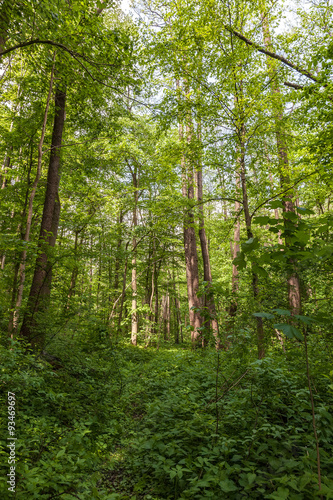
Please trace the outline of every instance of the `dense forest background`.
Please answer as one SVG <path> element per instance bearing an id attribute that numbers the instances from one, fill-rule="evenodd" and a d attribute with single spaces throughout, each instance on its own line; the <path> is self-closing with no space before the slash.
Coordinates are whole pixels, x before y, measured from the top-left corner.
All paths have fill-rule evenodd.
<path id="1" fill-rule="evenodd" d="M 118 2 L 97 0 L 2 0 L 0 7 L 0 269 L 1 386 L 5 404 L 1 410 L 2 498 L 33 499 L 244 499 L 333 499 L 333 324 L 332 320 L 333 226 L 333 3 L 329 0 L 296 1 L 254 0 L 135 0 L 129 13 L 124 13 Z M 16 435 L 15 490 L 9 490 L 8 431 Z"/>

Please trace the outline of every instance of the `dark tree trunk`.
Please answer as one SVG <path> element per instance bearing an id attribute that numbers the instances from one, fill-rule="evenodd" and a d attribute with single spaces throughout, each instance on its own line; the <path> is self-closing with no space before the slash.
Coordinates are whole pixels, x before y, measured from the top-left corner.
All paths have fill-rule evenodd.
<path id="1" fill-rule="evenodd" d="M 38 185 L 40 180 L 42 168 L 42 148 L 44 143 L 49 107 L 52 93 L 54 76 L 54 63 L 53 65 L 50 80 L 49 90 L 46 103 L 40 140 L 38 146 L 38 155 L 36 176 L 34 180 L 28 202 L 29 186 L 30 182 L 28 182 L 28 188 L 27 192 L 26 203 L 28 206 L 28 210 L 24 234 L 22 234 L 22 238 L 25 243 L 28 243 L 30 239 L 30 232 L 32 223 L 33 211 L 33 204 Z M 19 320 L 20 310 L 22 303 L 25 279 L 26 262 L 27 254 L 26 248 L 23 249 L 21 256 L 21 260 L 19 268 L 19 283 L 17 297 L 15 306 L 15 310 L 13 314 L 11 329 L 15 332 L 17 331 Z M 31 164 L 32 162 L 32 149 L 31 151 Z M 53 59 L 55 61 L 55 53 Z"/>
<path id="2" fill-rule="evenodd" d="M 31 342 L 32 345 L 42 347 L 45 339 L 45 330 L 37 332 L 37 315 L 41 312 L 45 312 L 49 302 L 52 279 L 52 265 L 49 260 L 48 251 L 50 247 L 54 247 L 58 230 L 60 211 L 60 202 L 58 193 L 60 178 L 60 151 L 65 118 L 65 112 L 66 96 L 65 92 L 58 87 L 55 96 L 55 113 L 51 147 L 51 151 L 48 171 L 46 192 L 41 226 L 38 244 L 39 254 L 37 258 L 34 274 L 27 305 L 21 329 L 21 335 L 27 341 Z"/>

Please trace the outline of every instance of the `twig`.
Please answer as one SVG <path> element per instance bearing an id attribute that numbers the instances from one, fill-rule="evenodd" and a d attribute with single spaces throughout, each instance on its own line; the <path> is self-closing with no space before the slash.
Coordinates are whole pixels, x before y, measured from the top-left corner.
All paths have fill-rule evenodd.
<path id="1" fill-rule="evenodd" d="M 223 393 L 215 402 L 216 403 L 223 398 L 225 394 L 238 385 L 240 381 L 244 378 L 247 373 L 249 372 L 250 368 L 248 368 L 237 380 L 233 385 L 226 389 Z M 205 407 L 206 408 L 212 404 L 214 403 L 214 401 L 210 401 Z"/>

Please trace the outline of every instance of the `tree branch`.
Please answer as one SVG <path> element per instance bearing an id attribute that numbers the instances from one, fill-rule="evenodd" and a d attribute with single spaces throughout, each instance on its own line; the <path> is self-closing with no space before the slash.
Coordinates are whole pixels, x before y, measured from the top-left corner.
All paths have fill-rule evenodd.
<path id="1" fill-rule="evenodd" d="M 60 43 L 49 40 L 34 39 L 24 42 L 20 43 L 5 50 L 0 53 L 0 57 L 14 51 L 20 48 L 22 48 L 33 45 L 39 44 L 50 45 L 61 48 L 67 52 L 72 56 L 81 56 L 75 52 L 64 45 Z"/>
<path id="2" fill-rule="evenodd" d="M 308 71 L 298 66 L 290 61 L 284 57 L 272 52 L 265 49 L 258 44 L 250 40 L 243 35 L 239 33 L 229 26 L 225 25 L 224 28 L 251 47 L 252 45 L 257 51 L 262 53 L 281 62 L 286 65 L 315 82 L 319 81 L 313 74 Z"/>
<path id="3" fill-rule="evenodd" d="M 303 177 L 297 181 L 292 185 L 286 189 L 271 197 L 265 200 L 264 202 L 257 206 L 251 215 L 251 219 L 252 219 L 256 212 L 263 206 L 270 201 L 284 194 L 290 190 L 298 184 L 307 178 L 319 172 L 316 170 Z"/>
<path id="4" fill-rule="evenodd" d="M 302 90 L 304 87 L 298 84 L 293 83 L 289 82 L 284 82 L 284 85 L 291 88 L 298 90 Z"/>

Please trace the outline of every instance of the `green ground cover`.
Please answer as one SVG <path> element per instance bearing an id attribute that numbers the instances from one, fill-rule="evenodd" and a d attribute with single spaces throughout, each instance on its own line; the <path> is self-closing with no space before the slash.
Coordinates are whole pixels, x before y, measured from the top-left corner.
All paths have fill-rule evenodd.
<path id="1" fill-rule="evenodd" d="M 63 345 L 58 341 L 52 348 L 53 359 L 25 354 L 16 343 L 10 351 L 1 347 L 1 386 L 4 400 L 9 390 L 16 393 L 17 463 L 17 485 L 15 499 L 103 499 L 107 500 L 228 499 L 312 499 L 318 496 L 316 449 L 313 433 L 311 407 L 306 376 L 303 344 L 291 340 L 286 352 L 276 350 L 262 360 L 256 360 L 244 343 L 219 354 L 213 349 L 192 351 L 189 346 L 163 345 L 158 349 L 94 342 L 90 339 L 83 343 L 68 339 Z M 318 341 L 310 340 L 309 352 L 314 393 L 316 423 L 320 447 L 323 498 L 333 498 L 333 394 L 330 376 L 329 354 Z M 4 464 L 1 489 L 4 499 L 14 497 L 6 488 L 7 459 L 6 438 L 6 405 L 2 405 L 2 460 Z"/>

